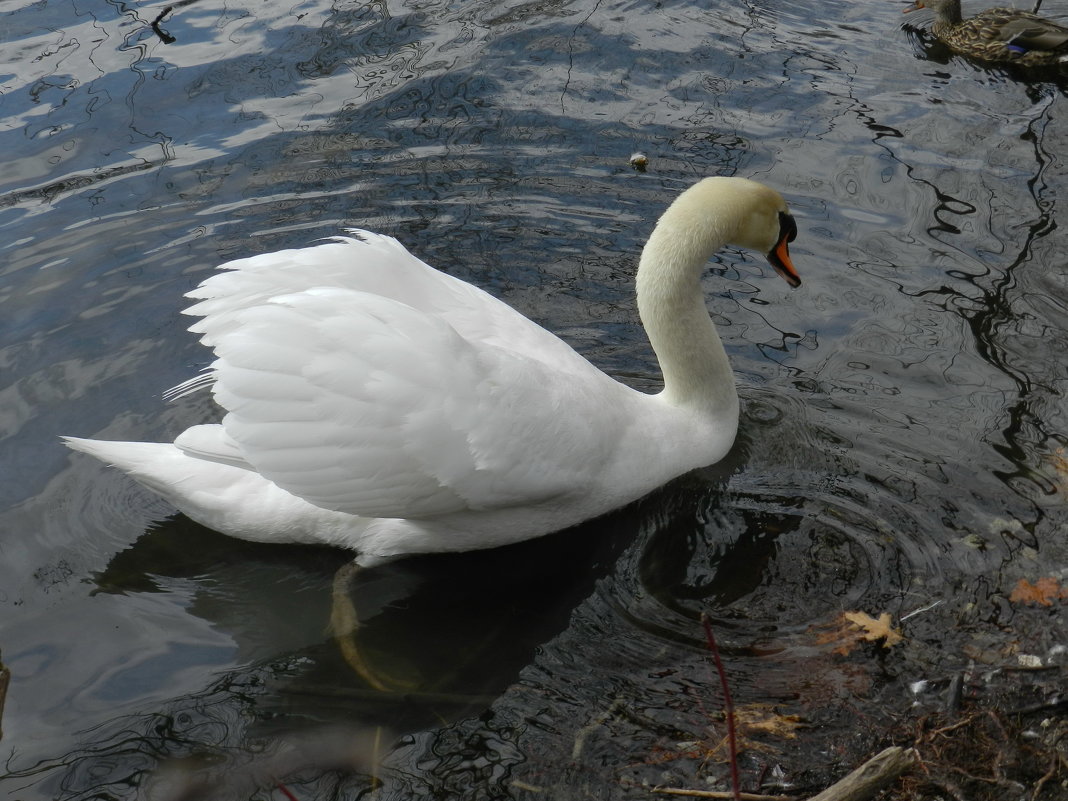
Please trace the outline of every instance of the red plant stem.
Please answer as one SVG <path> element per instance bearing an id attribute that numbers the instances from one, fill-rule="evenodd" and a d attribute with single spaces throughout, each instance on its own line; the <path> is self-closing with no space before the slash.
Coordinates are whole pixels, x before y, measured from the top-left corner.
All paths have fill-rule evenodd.
<path id="1" fill-rule="evenodd" d="M 739 801 L 741 797 L 740 776 L 739 772 L 734 708 L 731 694 L 729 688 L 725 671 L 714 635 L 710 619 L 706 613 L 702 612 L 701 621 L 709 648 L 719 677 L 724 700 L 728 733 L 729 762 L 731 775 L 732 791 L 735 801 Z"/>
<path id="2" fill-rule="evenodd" d="M 299 801 L 288 789 L 284 784 L 280 782 L 276 782 L 276 787 L 282 791 L 289 801 Z"/>

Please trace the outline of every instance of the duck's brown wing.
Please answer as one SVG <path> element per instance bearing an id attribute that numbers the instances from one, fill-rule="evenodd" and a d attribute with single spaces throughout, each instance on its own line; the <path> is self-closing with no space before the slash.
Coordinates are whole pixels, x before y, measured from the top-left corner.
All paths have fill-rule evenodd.
<path id="1" fill-rule="evenodd" d="M 1059 49 L 1068 44 L 1068 28 L 1064 27 L 1052 22 L 1038 18 L 1016 18 L 1004 22 L 999 28 L 997 38 L 1006 43 L 1030 50 L 1041 50 L 1050 51 Z"/>

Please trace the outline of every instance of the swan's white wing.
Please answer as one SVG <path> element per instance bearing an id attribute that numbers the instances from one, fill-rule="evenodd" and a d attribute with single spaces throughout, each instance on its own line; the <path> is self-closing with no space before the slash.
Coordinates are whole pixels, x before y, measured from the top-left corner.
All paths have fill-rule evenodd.
<path id="1" fill-rule="evenodd" d="M 410 253 L 394 238 L 353 228 L 358 238 L 336 237 L 330 242 L 312 247 L 268 253 L 219 265 L 219 271 L 186 295 L 199 301 L 183 313 L 203 317 L 189 329 L 202 335 L 202 343 L 211 347 L 234 326 L 234 315 L 271 298 L 321 286 L 345 288 L 390 298 L 448 322 L 464 339 L 498 345 L 554 365 L 557 370 L 583 370 L 589 365 L 562 340 L 479 288 L 430 267 Z"/>
<path id="2" fill-rule="evenodd" d="M 215 397 L 228 412 L 222 425 L 250 466 L 281 487 L 321 507 L 362 516 L 417 518 L 462 511 L 531 504 L 583 489 L 604 463 L 620 433 L 612 411 L 616 395 L 632 393 L 585 362 L 584 374 L 561 374 L 540 360 L 493 345 L 470 341 L 444 320 L 380 295 L 331 287 L 278 297 L 251 308 L 228 310 L 226 324 L 212 333 L 218 360 L 213 364 Z"/>

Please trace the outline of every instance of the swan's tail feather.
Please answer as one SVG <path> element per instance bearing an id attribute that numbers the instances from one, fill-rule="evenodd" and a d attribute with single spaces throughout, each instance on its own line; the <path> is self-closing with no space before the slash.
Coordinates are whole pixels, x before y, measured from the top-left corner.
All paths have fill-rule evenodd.
<path id="1" fill-rule="evenodd" d="M 254 471 L 230 461 L 201 458 L 171 443 L 93 440 L 74 437 L 61 437 L 67 446 L 120 469 L 140 484 L 160 495 L 189 517 L 203 525 L 241 539 L 258 542 L 283 542 L 322 543 L 354 548 L 353 542 L 369 524 L 371 520 L 319 508 L 281 489 Z M 212 426 L 197 426 L 183 434 L 194 444 L 208 442 Z"/>
<path id="2" fill-rule="evenodd" d="M 144 461 L 145 456 L 163 446 L 163 443 L 130 442 L 124 441 L 108 441 L 66 436 L 61 436 L 62 440 L 67 447 L 80 452 L 86 453 L 108 464 L 127 470 L 127 465 Z"/>
<path id="3" fill-rule="evenodd" d="M 175 484 L 189 478 L 189 468 L 182 464 L 181 453 L 172 443 L 116 441 L 107 441 L 65 436 L 61 440 L 71 449 L 85 453 L 125 472 L 141 484 L 174 502 Z"/>

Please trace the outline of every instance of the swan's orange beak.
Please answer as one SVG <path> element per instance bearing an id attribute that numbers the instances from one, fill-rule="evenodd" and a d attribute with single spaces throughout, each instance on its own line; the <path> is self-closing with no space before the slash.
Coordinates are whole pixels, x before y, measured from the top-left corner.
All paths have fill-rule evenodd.
<path id="1" fill-rule="evenodd" d="M 779 238 L 777 244 L 767 255 L 768 261 L 780 276 L 793 288 L 800 286 L 801 279 L 793 265 L 789 254 L 788 243 L 796 238 L 797 230 L 796 223 L 791 215 L 781 211 L 779 215 L 780 227 Z"/>
<path id="2" fill-rule="evenodd" d="M 907 6 L 903 9 L 903 13 L 907 13 L 921 9 L 926 7 L 924 4 L 923 0 L 915 0 L 915 2 Z"/>

